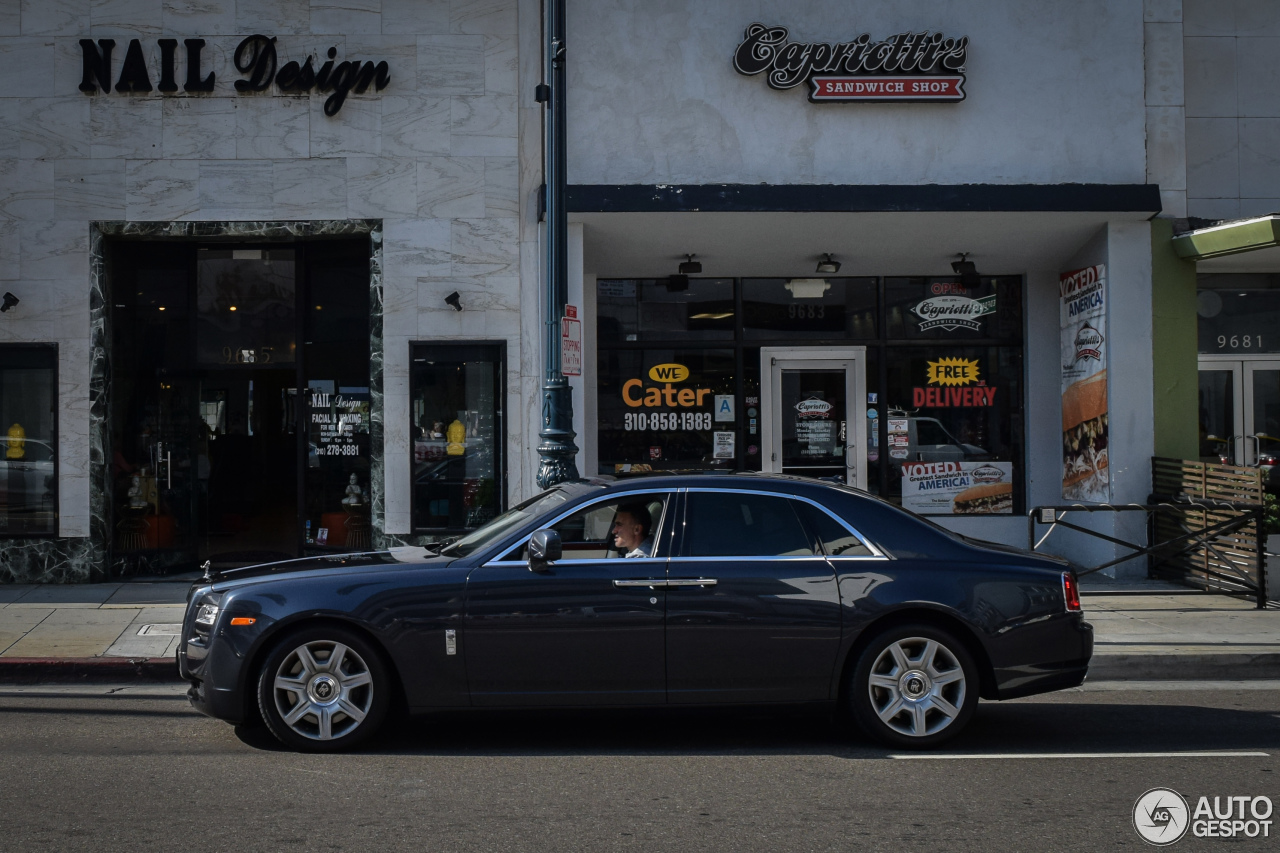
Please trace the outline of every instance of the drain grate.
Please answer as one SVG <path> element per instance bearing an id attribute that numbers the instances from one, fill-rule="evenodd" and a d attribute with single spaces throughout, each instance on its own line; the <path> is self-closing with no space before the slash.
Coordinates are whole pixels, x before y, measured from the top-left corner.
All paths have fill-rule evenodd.
<path id="1" fill-rule="evenodd" d="M 142 625 L 137 632 L 139 636 L 177 636 L 181 634 L 181 623 L 156 623 Z"/>

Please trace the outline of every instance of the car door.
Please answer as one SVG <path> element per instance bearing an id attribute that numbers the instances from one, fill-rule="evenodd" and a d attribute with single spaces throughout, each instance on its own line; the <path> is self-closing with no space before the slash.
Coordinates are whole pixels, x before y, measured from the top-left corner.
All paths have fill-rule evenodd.
<path id="1" fill-rule="evenodd" d="M 600 498 L 566 513 L 545 525 L 560 532 L 564 556 L 538 572 L 531 569 L 525 550 L 527 538 L 500 557 L 472 570 L 468 579 L 462 640 L 472 703 L 480 706 L 650 704 L 665 703 L 664 638 L 665 579 L 674 494 L 664 491 L 639 491 Z M 619 510 L 639 504 L 649 513 L 655 556 L 623 558 L 613 544 L 612 525 Z"/>
<path id="2" fill-rule="evenodd" d="M 683 529 L 678 553 L 668 565 L 666 662 L 669 703 L 809 701 L 829 698 L 831 679 L 841 634 L 841 617 L 835 573 L 815 544 L 798 511 L 798 501 L 782 494 L 737 490 L 689 489 L 684 497 Z"/>

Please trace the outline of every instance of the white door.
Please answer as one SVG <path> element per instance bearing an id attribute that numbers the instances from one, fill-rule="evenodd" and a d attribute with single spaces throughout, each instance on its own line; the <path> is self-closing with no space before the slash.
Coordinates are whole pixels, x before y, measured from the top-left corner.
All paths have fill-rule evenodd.
<path id="1" fill-rule="evenodd" d="M 867 448 L 868 432 L 866 416 L 865 347 L 829 349 L 791 348 L 761 348 L 761 422 L 764 471 L 832 480 L 863 489 L 867 489 Z"/>
<path id="2" fill-rule="evenodd" d="M 1254 359 L 1244 360 L 1202 356 L 1199 362 L 1199 410 L 1200 459 L 1240 465 L 1258 465 L 1263 458 L 1280 456 L 1280 359 Z"/>

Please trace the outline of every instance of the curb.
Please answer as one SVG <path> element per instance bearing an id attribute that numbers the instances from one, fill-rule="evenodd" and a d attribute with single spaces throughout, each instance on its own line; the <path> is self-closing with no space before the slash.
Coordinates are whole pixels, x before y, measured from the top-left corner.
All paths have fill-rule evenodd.
<path id="1" fill-rule="evenodd" d="M 1235 652 L 1142 654 L 1122 652 L 1108 653 L 1094 653 L 1089 667 L 1088 678 L 1095 681 L 1220 681 L 1280 679 L 1280 652 Z"/>
<path id="2" fill-rule="evenodd" d="M 181 681 L 175 659 L 169 657 L 151 658 L 97 658 L 0 658 L 0 683 L 14 684 L 61 683 L 176 683 Z"/>

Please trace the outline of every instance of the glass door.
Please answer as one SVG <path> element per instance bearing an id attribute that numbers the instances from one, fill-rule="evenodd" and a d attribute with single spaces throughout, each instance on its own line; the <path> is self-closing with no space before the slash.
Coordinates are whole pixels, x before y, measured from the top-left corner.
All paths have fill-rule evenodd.
<path id="1" fill-rule="evenodd" d="M 1280 457 L 1280 359 L 1226 359 L 1202 357 L 1199 364 L 1199 414 L 1200 458 L 1204 461 L 1241 465 L 1274 465 Z"/>
<path id="2" fill-rule="evenodd" d="M 865 382 L 865 347 L 834 349 L 761 348 L 763 471 L 832 480 L 866 490 L 868 433 Z"/>
<path id="3" fill-rule="evenodd" d="M 1244 443 L 1245 464 L 1275 466 L 1280 458 L 1280 360 L 1248 361 L 1244 363 L 1247 393 L 1245 397 L 1245 423 L 1247 428 Z"/>

